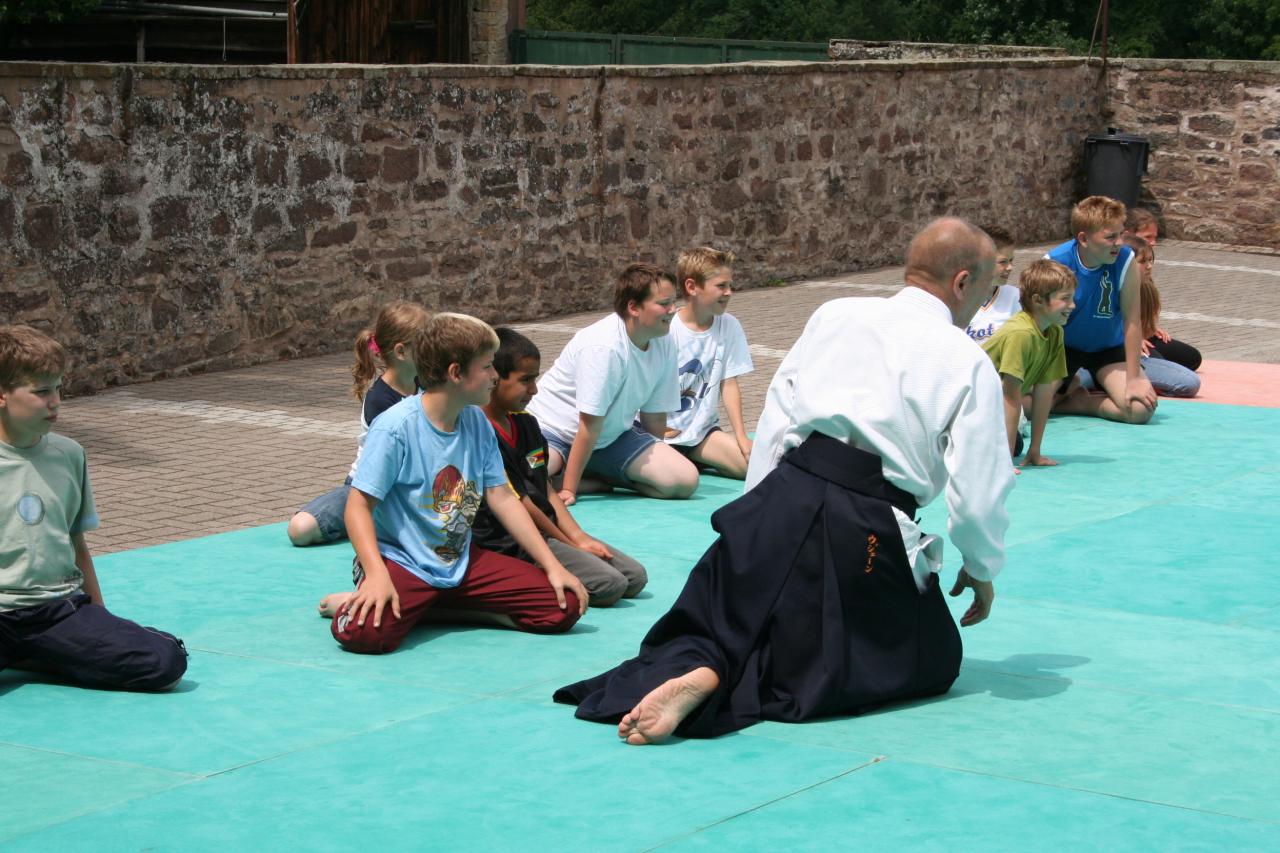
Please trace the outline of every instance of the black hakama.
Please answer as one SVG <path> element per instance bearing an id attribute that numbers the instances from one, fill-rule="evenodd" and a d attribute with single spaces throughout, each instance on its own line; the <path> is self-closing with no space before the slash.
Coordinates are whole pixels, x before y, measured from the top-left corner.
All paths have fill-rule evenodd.
<path id="1" fill-rule="evenodd" d="M 891 701 L 945 693 L 959 674 L 962 642 L 933 573 L 923 594 L 918 591 L 891 505 L 912 516 L 917 508 L 911 496 L 884 480 L 880 457 L 814 433 L 751 491 L 714 513 L 711 524 L 720 535 L 693 569 L 678 600 L 645 636 L 638 656 L 605 673 L 557 690 L 555 701 L 577 705 L 576 717 L 597 722 L 617 722 L 655 687 L 704 665 L 718 673 L 721 686 L 675 730 L 682 737 L 709 737 L 745 728 L 762 719 L 795 722 L 823 716 L 860 713 Z"/>

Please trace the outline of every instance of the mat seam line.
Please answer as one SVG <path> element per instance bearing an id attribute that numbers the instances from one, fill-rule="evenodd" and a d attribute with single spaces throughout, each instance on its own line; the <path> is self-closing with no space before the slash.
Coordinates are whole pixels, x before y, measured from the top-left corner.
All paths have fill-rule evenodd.
<path id="1" fill-rule="evenodd" d="M 648 853 L 711 829 L 774 804 L 814 789 L 850 775 L 885 760 L 885 756 L 877 756 L 872 759 L 828 778 L 822 779 L 731 815 L 719 819 L 690 831 L 662 841 L 655 845 L 643 849 L 642 853 Z"/>

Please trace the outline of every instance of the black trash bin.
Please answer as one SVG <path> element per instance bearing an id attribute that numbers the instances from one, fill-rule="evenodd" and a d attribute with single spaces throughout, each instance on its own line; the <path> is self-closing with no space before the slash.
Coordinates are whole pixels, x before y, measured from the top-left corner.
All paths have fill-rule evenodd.
<path id="1" fill-rule="evenodd" d="M 1141 177 L 1147 170 L 1149 143 L 1146 138 L 1117 132 L 1115 128 L 1109 128 L 1107 134 L 1092 134 L 1087 137 L 1085 148 L 1085 167 L 1087 174 L 1087 195 L 1104 195 L 1122 202 L 1128 207 L 1134 206 L 1138 198 Z"/>

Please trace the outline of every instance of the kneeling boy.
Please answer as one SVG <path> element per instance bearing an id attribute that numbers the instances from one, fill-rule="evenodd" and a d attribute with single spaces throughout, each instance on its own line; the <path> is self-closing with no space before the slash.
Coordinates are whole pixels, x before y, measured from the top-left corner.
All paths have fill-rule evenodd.
<path id="1" fill-rule="evenodd" d="M 614 288 L 614 313 L 577 332 L 543 379 L 540 392 L 530 404 L 530 411 L 538 420 L 549 445 L 549 474 L 564 474 L 559 496 L 567 506 L 573 504 L 585 475 L 656 498 L 688 498 L 698 488 L 698 474 L 695 465 L 661 441 L 666 432 L 666 413 L 679 407 L 676 348 L 668 334 L 675 310 L 676 292 L 672 277 L 653 265 L 636 263 L 625 268 Z M 642 428 L 633 427 L 638 415 Z"/>
<path id="2" fill-rule="evenodd" d="M 490 326 L 471 316 L 444 313 L 434 316 L 415 336 L 413 350 L 422 392 L 384 411 L 371 426 L 347 502 L 345 520 L 357 557 L 358 590 L 337 606 L 332 625 L 333 636 L 348 651 L 367 653 L 393 652 L 431 607 L 486 614 L 500 624 L 540 634 L 568 631 L 588 606 L 585 588 L 553 557 L 518 498 L 507 488 L 498 446 L 480 406 L 488 402 L 496 378 L 492 359 L 499 342 Z M 471 525 L 481 502 L 481 492 L 498 520 L 541 567 L 472 546 Z"/>
<path id="3" fill-rule="evenodd" d="M 1062 328 L 1067 322 L 1074 307 L 1075 279 L 1070 270 L 1057 262 L 1043 259 L 1034 262 L 1020 274 L 1019 285 L 1022 310 L 1001 326 L 983 346 L 994 363 L 1002 382 L 1006 425 L 1011 455 L 1017 456 L 1018 430 L 1024 395 L 1031 394 L 1031 439 L 1023 464 L 1034 466 L 1053 466 L 1057 462 L 1041 454 L 1041 443 L 1055 391 L 1067 375 L 1067 370 Z"/>
<path id="4" fill-rule="evenodd" d="M 556 558 L 586 586 L 591 607 L 612 605 L 620 599 L 635 597 L 648 582 L 645 567 L 619 550 L 592 537 L 582 530 L 551 485 L 546 466 L 547 446 L 536 418 L 525 410 L 537 391 L 537 381 L 540 370 L 540 352 L 531 340 L 509 328 L 497 328 L 500 345 L 493 362 L 499 378 L 489 403 L 482 407 L 496 434 L 508 483 L 527 510 Z M 525 559 L 525 553 L 495 518 L 487 503 L 483 503 L 472 527 L 478 547 Z"/>
<path id="5" fill-rule="evenodd" d="M 73 440 L 51 432 L 60 404 L 60 386 L 68 357 L 60 344 L 29 326 L 0 327 L 0 671 L 11 664 L 52 671 L 85 686 L 143 691 L 166 690 L 176 685 L 187 668 L 187 653 L 180 639 L 119 617 L 107 612 L 84 533 L 99 526 L 83 448 Z"/>
<path id="6" fill-rule="evenodd" d="M 743 420 L 741 394 L 737 377 L 751 372 L 753 367 L 745 334 L 739 320 L 725 312 L 732 292 L 732 254 L 709 247 L 702 247 L 681 253 L 678 262 L 678 278 L 686 300 L 672 324 L 672 336 L 678 348 L 679 377 L 681 392 L 680 409 L 667 415 L 666 442 L 696 462 L 713 467 L 724 476 L 744 479 L 752 447 Z M 722 396 L 734 435 L 730 436 L 719 428 L 719 406 Z"/>
<path id="7" fill-rule="evenodd" d="M 1072 209 L 1071 224 L 1075 237 L 1045 255 L 1072 270 L 1076 280 L 1075 310 L 1064 329 L 1068 377 L 1085 367 L 1092 375 L 1096 386 L 1106 391 L 1106 397 L 1097 397 L 1078 390 L 1065 396 L 1054 409 L 1063 413 L 1092 415 L 1134 424 L 1148 423 L 1157 405 L 1156 392 L 1140 367 L 1142 340 L 1140 278 L 1133 251 L 1123 244 L 1126 208 L 1122 203 L 1104 196 L 1089 196 Z"/>

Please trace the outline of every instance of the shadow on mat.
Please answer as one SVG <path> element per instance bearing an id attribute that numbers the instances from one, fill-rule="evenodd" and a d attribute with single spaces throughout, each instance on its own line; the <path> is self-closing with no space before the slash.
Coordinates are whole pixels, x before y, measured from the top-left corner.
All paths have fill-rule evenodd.
<path id="1" fill-rule="evenodd" d="M 165 691 L 129 691 L 95 687 L 78 683 L 53 672 L 48 672 L 17 668 L 0 671 L 0 697 L 28 685 L 50 685 L 64 687 L 74 690 L 81 690 L 124 693 L 135 692 L 139 695 L 149 695 L 162 696 L 171 694 L 192 692 L 199 687 L 200 682 L 185 677 L 172 689 Z"/>
<path id="2" fill-rule="evenodd" d="M 958 696 L 988 693 L 995 698 L 1018 700 L 1042 699 L 1064 692 L 1074 682 L 1056 671 L 1090 663 L 1090 658 L 1075 655 L 1030 653 L 1013 655 L 1000 662 L 966 657 L 963 662 L 960 675 L 947 696 Z"/>
<path id="3" fill-rule="evenodd" d="M 1117 460 L 1111 457 L 1096 456 L 1092 455 L 1068 454 L 1062 454 L 1054 453 L 1051 457 L 1061 465 L 1080 464 L 1080 465 L 1093 464 L 1108 464 L 1113 463 Z M 1024 474 L 1028 471 L 1041 470 L 1036 466 L 1021 466 Z M 1052 470 L 1050 467 L 1042 470 Z"/>
<path id="4" fill-rule="evenodd" d="M 460 619 L 451 618 L 446 622 L 421 622 L 416 625 L 398 648 L 395 654 L 414 648 L 448 634 L 456 634 L 473 632 L 516 631 L 513 628 L 486 623 L 477 624 L 464 622 Z M 543 635 L 529 634 L 552 640 L 558 636 L 571 636 L 598 632 L 600 627 L 579 622 L 568 631 L 561 634 Z"/>

